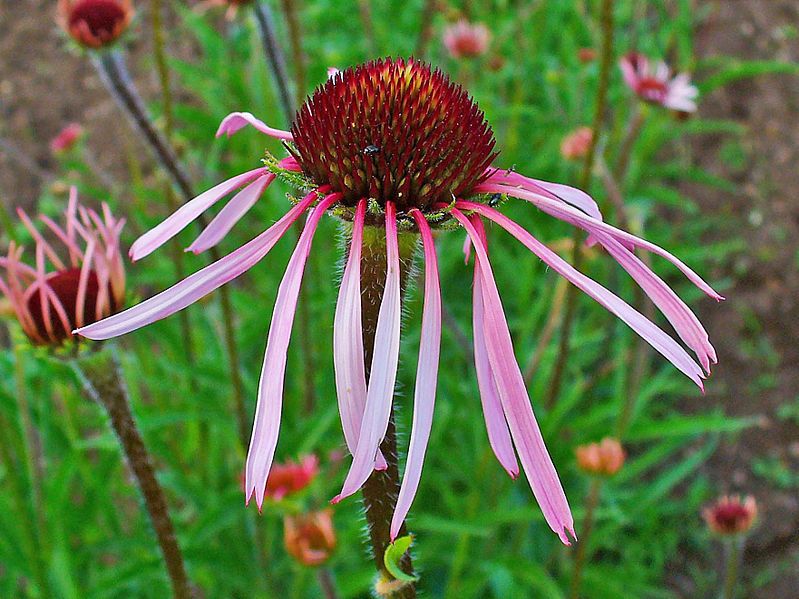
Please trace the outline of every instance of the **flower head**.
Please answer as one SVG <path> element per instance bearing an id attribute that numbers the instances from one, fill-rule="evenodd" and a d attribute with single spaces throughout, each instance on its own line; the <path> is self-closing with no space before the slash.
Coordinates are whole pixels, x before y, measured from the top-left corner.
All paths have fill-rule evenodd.
<path id="1" fill-rule="evenodd" d="M 689 76 L 685 73 L 679 74 L 673 77 L 669 68 L 663 61 L 654 65 L 644 56 L 638 53 L 632 52 L 624 56 L 620 61 L 620 65 L 626 84 L 641 100 L 683 113 L 691 113 L 697 110 L 696 99 L 698 95 L 698 89 L 691 84 Z"/>
<path id="2" fill-rule="evenodd" d="M 596 59 L 597 53 L 595 49 L 590 47 L 583 47 L 578 50 L 578 58 L 582 64 L 586 64 L 592 62 Z"/>
<path id="3" fill-rule="evenodd" d="M 589 127 L 583 126 L 575 130 L 566 136 L 562 141 L 560 148 L 561 155 L 568 160 L 573 160 L 583 158 L 587 153 L 593 138 L 593 130 Z"/>
<path id="4" fill-rule="evenodd" d="M 266 496 L 278 501 L 307 487 L 318 474 L 319 468 L 318 458 L 313 455 L 303 457 L 299 464 L 289 461 L 285 463 L 273 465 L 266 484 Z"/>
<path id="5" fill-rule="evenodd" d="M 481 23 L 471 23 L 462 18 L 461 20 L 447 27 L 443 34 L 443 42 L 451 57 L 456 59 L 465 58 L 471 58 L 483 55 L 487 51 L 491 38 L 491 33 L 487 27 Z"/>
<path id="6" fill-rule="evenodd" d="M 78 331 L 93 339 L 119 336 L 177 312 L 251 268 L 264 257 L 303 214 L 309 215 L 279 288 L 269 332 L 245 477 L 246 496 L 262 504 L 278 438 L 288 347 L 301 281 L 318 223 L 327 212 L 348 223 L 349 249 L 338 297 L 333 330 L 335 380 L 344 437 L 353 459 L 337 501 L 354 494 L 375 470 L 387 467 L 379 447 L 388 427 L 399 360 L 401 307 L 400 251 L 421 240 L 425 270 L 424 299 L 412 429 L 404 475 L 391 528 L 392 539 L 398 534 L 418 487 L 433 418 L 441 331 L 441 298 L 433 228 L 462 227 L 474 249 L 473 321 L 477 380 L 490 444 L 503 468 L 515 479 L 523 470 L 551 528 L 567 544 L 574 528 L 569 506 L 537 424 L 518 364 L 488 255 L 484 218 L 500 225 L 558 273 L 613 312 L 699 386 L 716 357 L 702 325 L 684 302 L 631 251 L 636 247 L 660 255 L 676 265 L 692 282 L 714 299 L 723 299 L 694 272 L 664 249 L 605 223 L 595 202 L 582 191 L 493 167 L 495 138 L 472 98 L 442 73 L 414 60 L 384 59 L 344 70 L 320 86 L 299 111 L 291 132 L 275 129 L 245 111 L 224 118 L 217 135 L 232 135 L 247 125 L 284 142 L 291 156 L 245 172 L 201 194 L 135 242 L 130 255 L 139 260 L 167 242 L 212 205 L 238 191 L 188 248 L 198 253 L 218 243 L 250 209 L 277 175 L 308 191 L 278 222 L 237 250 L 141 304 Z M 697 354 L 698 365 L 678 342 L 609 290 L 578 271 L 514 221 L 491 206 L 501 196 L 519 198 L 551 216 L 582 229 L 632 276 L 670 321 L 685 344 Z M 361 263 L 367 243 L 370 257 L 377 246 L 385 257 L 385 270 L 368 382 L 364 364 Z"/>
<path id="7" fill-rule="evenodd" d="M 606 438 L 598 443 L 592 443 L 577 447 L 575 451 L 579 468 L 585 472 L 592 474 L 604 476 L 611 476 L 615 474 L 620 470 L 624 463 L 626 456 L 625 452 L 621 444 L 617 439 L 611 438 Z"/>
<path id="8" fill-rule="evenodd" d="M 332 519 L 332 510 L 326 510 L 297 515 L 287 515 L 284 519 L 284 541 L 287 551 L 300 563 L 307 566 L 319 566 L 328 560 L 336 546 L 337 541 Z"/>
<path id="9" fill-rule="evenodd" d="M 97 49 L 109 46 L 118 40 L 121 35 L 126 31 L 132 20 L 134 11 L 130 0 L 59 0 L 59 22 L 64 29 L 77 43 L 85 48 Z"/>
<path id="10" fill-rule="evenodd" d="M 0 266 L 5 272 L 5 278 L 0 275 L 0 292 L 7 297 L 24 331 L 33 343 L 43 345 L 59 345 L 72 337 L 74 329 L 97 321 L 116 312 L 123 305 L 125 286 L 125 274 L 120 252 L 119 237 L 124 221 L 113 217 L 107 205 L 103 204 L 103 217 L 77 203 L 77 191 L 72 187 L 63 227 L 44 215 L 40 218 L 49 231 L 65 248 L 61 253 L 39 232 L 24 211 L 18 210 L 19 215 L 36 242 L 34 266 L 22 262 L 23 248 L 11 243 L 7 255 L 0 258 Z"/>
<path id="11" fill-rule="evenodd" d="M 743 534 L 750 530 L 757 516 L 757 505 L 755 499 L 751 496 L 742 497 L 738 496 L 723 496 L 714 503 L 703 510 L 703 516 L 710 530 L 719 535 L 726 536 Z"/>
<path id="12" fill-rule="evenodd" d="M 82 136 L 84 131 L 82 126 L 78 123 L 70 123 L 61 130 L 56 137 L 53 138 L 50 143 L 50 149 L 55 153 L 59 153 L 69 151 Z"/>

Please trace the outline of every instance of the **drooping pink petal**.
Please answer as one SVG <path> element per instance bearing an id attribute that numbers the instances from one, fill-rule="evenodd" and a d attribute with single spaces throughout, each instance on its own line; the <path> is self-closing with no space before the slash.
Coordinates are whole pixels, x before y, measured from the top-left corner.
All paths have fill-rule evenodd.
<path id="1" fill-rule="evenodd" d="M 566 546 L 570 544 L 567 531 L 575 538 L 573 520 L 568 503 L 551 459 L 547 451 L 533 412 L 520 369 L 514 355 L 512 343 L 500 297 L 495 283 L 481 233 L 476 227 L 482 226 L 478 216 L 471 221 L 454 208 L 451 213 L 466 229 L 472 240 L 482 276 L 485 344 L 499 395 L 521 463 L 535 496 L 550 527 Z"/>
<path id="2" fill-rule="evenodd" d="M 349 255 L 342 279 L 334 319 L 333 354 L 338 403 L 345 440 L 350 453 L 354 455 L 358 441 L 360 428 L 366 402 L 367 390 L 363 355 L 360 270 L 361 262 L 363 230 L 367 200 L 359 201 L 354 218 Z M 379 451 L 376 463 L 376 469 L 385 469 L 387 463 Z"/>
<path id="3" fill-rule="evenodd" d="M 485 343 L 484 322 L 484 315 L 482 275 L 479 260 L 474 267 L 473 302 L 473 334 L 475 362 L 476 371 L 483 413 L 490 446 L 501 465 L 514 480 L 519 476 L 519 468 L 510 433 L 489 360 Z"/>
<path id="4" fill-rule="evenodd" d="M 78 328 L 84 326 L 84 315 L 86 296 L 95 248 L 95 243 L 92 241 L 87 244 L 85 258 L 81 267 L 75 306 L 75 322 L 73 326 Z M 100 303 L 99 292 L 96 304 Z M 98 284 L 98 291 L 102 288 Z"/>
<path id="5" fill-rule="evenodd" d="M 130 249 L 130 256 L 133 261 L 138 260 L 148 255 L 176 235 L 208 208 L 233 191 L 255 180 L 269 172 L 264 166 L 247 172 L 232 178 L 215 186 L 183 205 L 165 220 L 136 240 Z"/>
<path id="6" fill-rule="evenodd" d="M 391 412 L 399 355 L 401 306 L 400 301 L 400 271 L 398 241 L 395 205 L 387 201 L 385 218 L 387 258 L 387 271 L 384 293 L 378 316 L 365 410 L 359 433 L 358 443 L 351 466 L 340 493 L 333 499 L 334 503 L 356 492 L 369 477 L 373 469 L 376 453 L 387 429 Z"/>
<path id="7" fill-rule="evenodd" d="M 233 197 L 223 208 L 187 249 L 196 254 L 204 251 L 218 244 L 232 228 L 252 207 L 275 178 L 275 174 L 269 173 L 258 178 Z"/>
<path id="8" fill-rule="evenodd" d="M 517 188 L 494 184 L 481 184 L 474 189 L 474 193 L 502 193 L 531 202 L 544 212 L 559 219 L 581 228 L 592 234 L 599 232 L 605 232 L 623 244 L 641 248 L 665 258 L 674 265 L 695 285 L 707 295 L 718 301 L 725 299 L 713 290 L 701 277 L 676 257 L 664 249 L 643 239 L 586 215 L 581 211 L 563 203 L 555 201 L 545 196 Z"/>
<path id="9" fill-rule="evenodd" d="M 624 301 L 601 285 L 578 271 L 516 223 L 499 212 L 487 206 L 470 202 L 463 202 L 456 205 L 468 210 L 473 210 L 498 224 L 515 237 L 549 266 L 622 320 L 646 341 L 702 389 L 704 374 L 702 370 L 679 344 L 658 327 Z"/>
<path id="10" fill-rule="evenodd" d="M 390 534 L 392 541 L 396 538 L 406 517 L 417 491 L 432 424 L 438 373 L 441 332 L 441 299 L 436 250 L 430 227 L 420 211 L 416 209 L 410 212 L 417 223 L 423 243 L 425 262 L 425 280 L 423 314 L 416 382 L 415 384 L 413 421 L 407 458 L 401 486 L 391 523 Z"/>
<path id="11" fill-rule="evenodd" d="M 248 125 L 269 136 L 274 138 L 292 141 L 293 138 L 290 132 L 270 127 L 260 120 L 255 117 L 249 112 L 233 112 L 225 117 L 220 124 L 216 134 L 216 138 L 226 134 L 229 137 Z"/>
<path id="12" fill-rule="evenodd" d="M 316 201 L 318 193 L 312 192 L 292 208 L 276 223 L 266 231 L 243 246 L 214 263 L 191 275 L 174 286 L 139 304 L 115 315 L 77 330 L 76 333 L 95 340 L 112 338 L 129 332 L 166 317 L 182 309 L 241 274 L 253 266 L 266 255 L 285 233 L 294 221 Z"/>
<path id="13" fill-rule="evenodd" d="M 666 283 L 627 248 L 607 234 L 600 233 L 596 235 L 598 241 L 610 254 L 630 275 L 651 299 L 673 326 L 678 335 L 696 354 L 705 371 L 709 374 L 711 363 L 717 363 L 716 353 L 702 324 L 693 312 Z"/>
<path id="14" fill-rule="evenodd" d="M 47 257 L 58 270 L 64 270 L 66 268 L 61 260 L 50 244 L 45 240 L 36 228 L 27 214 L 22 208 L 17 208 L 17 213 L 26 228 L 34 239 L 37 245 L 41 247 Z"/>
<path id="15" fill-rule="evenodd" d="M 309 217 L 287 267 L 279 288 L 273 312 L 259 385 L 257 406 L 245 471 L 245 495 L 248 503 L 254 493 L 259 510 L 263 503 L 267 482 L 278 438 L 281 415 L 283 390 L 288 347 L 303 274 L 315 231 L 320 219 L 328 208 L 339 199 L 335 194 L 323 199 Z"/>
<path id="16" fill-rule="evenodd" d="M 486 170 L 492 174 L 484 182 L 516 187 L 554 199 L 559 200 L 577 208 L 596 219 L 602 220 L 602 215 L 596 202 L 586 193 L 581 190 L 566 185 L 533 179 L 511 171 L 491 169 Z"/>

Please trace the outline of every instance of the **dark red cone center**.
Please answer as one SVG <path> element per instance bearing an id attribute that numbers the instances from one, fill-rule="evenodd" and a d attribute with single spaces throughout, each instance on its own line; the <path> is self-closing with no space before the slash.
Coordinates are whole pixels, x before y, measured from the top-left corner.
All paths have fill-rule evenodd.
<path id="1" fill-rule="evenodd" d="M 124 7 L 113 0 L 86 0 L 75 5 L 69 13 L 68 22 L 71 31 L 82 26 L 86 28 L 93 38 L 104 41 L 111 39 L 119 34 L 120 29 L 126 20 L 128 15 Z"/>
<path id="2" fill-rule="evenodd" d="M 467 92 L 441 72 L 415 60 L 387 59 L 372 62 L 340 72 L 318 88 L 300 109 L 292 128 L 294 146 L 291 150 L 306 175 L 319 185 L 330 185 L 333 190 L 343 194 L 342 204 L 353 206 L 361 199 L 374 199 L 383 207 L 387 201 L 394 202 L 400 214 L 415 207 L 425 211 L 440 202 L 450 203 L 454 197 L 462 197 L 485 178 L 484 172 L 496 156 L 493 133 L 483 114 Z"/>
<path id="3" fill-rule="evenodd" d="M 71 268 L 50 276 L 47 280 L 48 285 L 60 302 L 64 309 L 69 320 L 70 330 L 66 330 L 51 300 L 45 299 L 49 305 L 49 319 L 52 324 L 53 337 L 59 342 L 72 337 L 71 329 L 77 325 L 77 303 L 81 268 Z M 98 299 L 99 285 L 97 276 L 94 271 L 89 271 L 83 310 L 83 325 L 96 322 L 96 308 Z M 50 338 L 45 321 L 45 313 L 42 309 L 41 292 L 37 289 L 28 300 L 28 308 L 33 319 L 38 333 L 44 339 Z M 109 290 L 109 297 L 113 305 L 113 295 Z"/>

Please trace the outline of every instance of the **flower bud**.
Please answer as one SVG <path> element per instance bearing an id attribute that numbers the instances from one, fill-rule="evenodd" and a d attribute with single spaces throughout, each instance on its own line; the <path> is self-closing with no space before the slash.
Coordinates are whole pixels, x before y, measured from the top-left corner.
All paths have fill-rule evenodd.
<path id="1" fill-rule="evenodd" d="M 7 297 L 25 333 L 34 344 L 58 346 L 68 339 L 79 339 L 71 334 L 74 329 L 97 321 L 116 312 L 123 305 L 125 289 L 125 276 L 118 238 L 125 221 L 113 217 L 107 205 L 103 204 L 102 219 L 97 213 L 78 204 L 76 189 L 72 188 L 63 228 L 47 217 L 41 218 L 51 233 L 63 246 L 62 253 L 56 251 L 57 244 L 48 242 L 23 210 L 18 210 L 18 214 L 35 241 L 35 265 L 27 265 L 22 260 L 23 248 L 11 243 L 7 255 L 0 258 L 0 269 L 5 271 L 6 278 L 0 276 L 0 292 Z"/>
<path id="2" fill-rule="evenodd" d="M 61 130 L 50 142 L 50 148 L 52 152 L 57 154 L 71 150 L 83 134 L 83 127 L 78 123 L 70 123 Z"/>
<path id="3" fill-rule="evenodd" d="M 81 46 L 88 49 L 97 49 L 109 46 L 118 40 L 121 35 L 126 31 L 132 20 L 134 11 L 130 0 L 59 0 L 59 21 L 63 29 Z"/>
<path id="4" fill-rule="evenodd" d="M 571 160 L 579 159 L 585 157 L 591 144 L 593 137 L 593 130 L 589 127 L 584 126 L 575 130 L 566 136 L 562 141 L 560 148 L 561 155 L 566 159 Z"/>
<path id="5" fill-rule="evenodd" d="M 578 50 L 578 58 L 582 64 L 586 64 L 594 61 L 597 55 L 596 50 L 590 47 L 583 47 Z"/>
<path id="6" fill-rule="evenodd" d="M 287 515 L 284 519 L 284 540 L 287 551 L 300 563 L 307 566 L 319 566 L 328 560 L 336 546 L 336 537 L 332 519 L 332 510 L 326 510 L 299 515 Z"/>
<path id="7" fill-rule="evenodd" d="M 737 496 L 724 496 L 703 510 L 703 516 L 710 530 L 719 535 L 726 536 L 743 534 L 750 530 L 757 516 L 757 505 L 755 500 L 751 495 L 744 498 Z"/>
<path id="8" fill-rule="evenodd" d="M 612 476 L 620 470 L 624 463 L 626 455 L 619 441 L 616 439 L 607 437 L 599 443 L 592 443 L 577 447 L 576 452 L 577 462 L 580 469 L 587 473 L 602 476 Z"/>

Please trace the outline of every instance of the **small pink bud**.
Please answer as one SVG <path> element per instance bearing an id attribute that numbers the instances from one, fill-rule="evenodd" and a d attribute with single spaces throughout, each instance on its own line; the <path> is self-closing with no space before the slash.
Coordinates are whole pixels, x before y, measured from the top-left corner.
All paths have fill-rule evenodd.
<path id="1" fill-rule="evenodd" d="M 55 153 L 59 153 L 68 151 L 73 148 L 75 144 L 83 134 L 83 129 L 81 125 L 77 123 L 71 123 L 66 126 L 51 140 L 50 145 L 51 150 Z"/>
<path id="2" fill-rule="evenodd" d="M 585 472 L 591 474 L 606 476 L 612 476 L 620 470 L 625 461 L 626 455 L 619 441 L 616 439 L 607 437 L 599 443 L 592 443 L 577 447 L 575 451 L 579 468 Z"/>
<path id="3" fill-rule="evenodd" d="M 336 546 L 337 541 L 332 518 L 332 510 L 326 510 L 299 515 L 287 515 L 284 519 L 284 541 L 286 549 L 299 563 L 308 566 L 319 566 L 328 560 Z"/>
<path id="4" fill-rule="evenodd" d="M 482 23 L 477 23 L 473 24 L 463 19 L 456 23 L 447 27 L 444 32 L 443 37 L 443 42 L 449 53 L 454 58 L 470 58 L 480 56 L 486 52 L 491 38 L 491 34 L 488 28 Z"/>
<path id="5" fill-rule="evenodd" d="M 132 20 L 134 13 L 131 0 L 59 0 L 59 21 L 62 27 L 77 43 L 85 48 L 97 49 L 111 45 L 126 31 Z"/>
<path id="6" fill-rule="evenodd" d="M 560 150 L 562 156 L 567 159 L 571 160 L 583 158 L 587 153 L 593 138 L 593 133 L 590 127 L 583 126 L 575 130 L 566 136 L 561 143 Z"/>
<path id="7" fill-rule="evenodd" d="M 744 498 L 737 496 L 724 496 L 703 510 L 703 516 L 710 530 L 719 535 L 725 536 L 742 534 L 750 530 L 757 516 L 757 505 L 755 500 L 751 495 Z"/>

